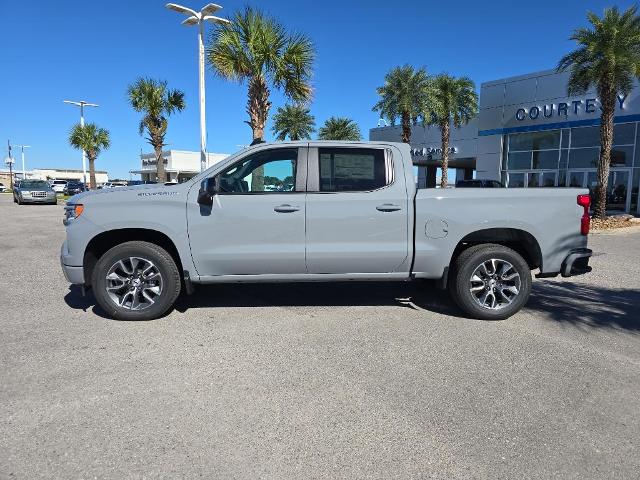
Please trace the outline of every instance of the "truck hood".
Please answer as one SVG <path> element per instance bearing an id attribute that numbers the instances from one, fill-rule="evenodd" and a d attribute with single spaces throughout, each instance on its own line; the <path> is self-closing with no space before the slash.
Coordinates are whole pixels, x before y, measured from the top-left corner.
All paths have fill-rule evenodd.
<path id="1" fill-rule="evenodd" d="M 151 198 L 173 197 L 184 194 L 188 191 L 190 184 L 188 183 L 166 185 L 162 184 L 150 184 L 94 190 L 82 192 L 73 196 L 68 199 L 67 203 L 71 204 L 78 203 L 86 204 L 91 203 L 114 202 L 125 200 L 133 201 L 138 199 Z"/>

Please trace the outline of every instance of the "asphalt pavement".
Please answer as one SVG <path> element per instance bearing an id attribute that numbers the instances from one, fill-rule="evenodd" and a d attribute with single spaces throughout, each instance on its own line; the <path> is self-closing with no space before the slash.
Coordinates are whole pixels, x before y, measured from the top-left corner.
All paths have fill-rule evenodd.
<path id="1" fill-rule="evenodd" d="M 162 319 L 146 322 L 125 322 L 106 319 L 91 297 L 66 284 L 57 258 L 64 235 L 62 206 L 16 206 L 9 195 L 0 196 L 0 479 L 74 478 L 346 478 L 622 479 L 639 477 L 640 459 L 640 227 L 611 234 L 591 235 L 594 273 L 573 279 L 536 280 L 531 300 L 523 311 L 504 322 L 467 320 L 445 295 L 428 282 L 321 284 L 229 285 L 200 287 L 194 296 L 181 298 L 176 309 Z"/>

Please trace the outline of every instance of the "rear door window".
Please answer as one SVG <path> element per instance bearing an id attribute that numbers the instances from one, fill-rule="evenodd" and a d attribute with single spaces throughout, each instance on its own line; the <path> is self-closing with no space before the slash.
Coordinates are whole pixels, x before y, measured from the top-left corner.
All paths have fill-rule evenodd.
<path id="1" fill-rule="evenodd" d="M 352 148 L 319 148 L 319 191 L 325 192 L 371 191 L 384 187 L 392 182 L 393 172 L 390 161 L 386 158 L 384 149 Z"/>

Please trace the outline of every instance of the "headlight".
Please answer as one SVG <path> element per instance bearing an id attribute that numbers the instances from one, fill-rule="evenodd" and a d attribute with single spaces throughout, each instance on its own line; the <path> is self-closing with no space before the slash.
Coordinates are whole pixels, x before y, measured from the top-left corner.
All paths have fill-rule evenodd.
<path id="1" fill-rule="evenodd" d="M 64 225 L 68 225 L 70 221 L 80 216 L 84 210 L 84 206 L 81 204 L 67 204 L 64 209 L 65 215 L 63 222 Z"/>

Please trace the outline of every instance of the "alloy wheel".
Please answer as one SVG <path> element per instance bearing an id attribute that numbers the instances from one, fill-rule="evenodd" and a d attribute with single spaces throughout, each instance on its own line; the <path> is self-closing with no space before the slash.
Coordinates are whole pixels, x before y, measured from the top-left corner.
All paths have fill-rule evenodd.
<path id="1" fill-rule="evenodd" d="M 490 310 L 499 310 L 511 304 L 520 293 L 521 287 L 521 279 L 519 274 L 515 267 L 510 263 L 501 259 L 493 258 L 483 262 L 475 268 L 470 278 L 469 285 L 469 290 L 472 296 L 479 305 Z"/>
<path id="2" fill-rule="evenodd" d="M 106 276 L 106 290 L 109 297 L 117 306 L 130 310 L 143 310 L 153 305 L 162 293 L 163 283 L 162 276 L 157 266 L 150 260 L 140 257 L 129 257 L 118 260 L 109 270 Z"/>

